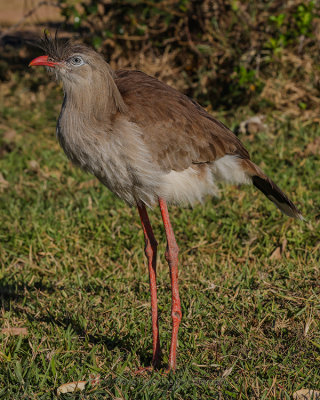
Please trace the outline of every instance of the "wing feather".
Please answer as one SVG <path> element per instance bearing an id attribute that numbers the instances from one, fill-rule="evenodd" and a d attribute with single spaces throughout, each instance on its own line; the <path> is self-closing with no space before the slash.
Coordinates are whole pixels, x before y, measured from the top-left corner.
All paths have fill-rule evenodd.
<path id="1" fill-rule="evenodd" d="M 115 81 L 122 96 L 130 111 L 130 119 L 140 127 L 144 135 L 144 140 L 154 159 L 161 168 L 166 171 L 174 170 L 181 171 L 189 167 L 194 163 L 210 163 L 228 154 L 235 155 L 245 159 L 249 158 L 249 154 L 234 133 L 208 113 L 197 103 L 173 88 L 158 80 L 139 71 L 131 71 L 121 70 L 116 72 Z"/>

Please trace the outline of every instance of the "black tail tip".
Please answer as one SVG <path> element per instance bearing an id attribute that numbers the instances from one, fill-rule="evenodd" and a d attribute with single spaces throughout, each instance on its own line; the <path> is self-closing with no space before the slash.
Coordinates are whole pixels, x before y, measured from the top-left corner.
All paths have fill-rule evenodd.
<path id="1" fill-rule="evenodd" d="M 263 178 L 257 175 L 252 177 L 252 181 L 255 186 L 285 214 L 290 217 L 302 220 L 302 221 L 306 221 L 299 210 L 297 208 L 292 202 L 273 181 L 267 177 Z"/>

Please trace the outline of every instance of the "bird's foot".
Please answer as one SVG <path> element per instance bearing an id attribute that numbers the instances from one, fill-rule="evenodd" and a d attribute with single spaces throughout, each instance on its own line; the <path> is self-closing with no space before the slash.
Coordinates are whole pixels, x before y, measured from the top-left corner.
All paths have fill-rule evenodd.
<path id="1" fill-rule="evenodd" d="M 164 369 L 154 366 L 150 365 L 152 366 L 142 367 L 141 367 L 134 371 L 133 374 L 136 376 L 144 376 L 152 373 L 156 371 L 162 375 L 164 376 L 168 376 L 171 373 L 175 373 L 175 368 L 173 368 L 169 366 L 165 369 Z"/>
<path id="2" fill-rule="evenodd" d="M 153 366 L 149 366 L 147 367 L 141 367 L 134 371 L 133 372 L 134 375 L 137 376 L 142 376 L 152 373 L 155 369 L 155 367 Z"/>
<path id="3" fill-rule="evenodd" d="M 152 364 L 149 366 L 145 367 L 141 367 L 134 371 L 133 374 L 136 375 L 145 375 L 149 373 L 149 374 L 160 369 L 161 361 L 161 355 L 159 352 L 152 360 Z"/>
<path id="4" fill-rule="evenodd" d="M 163 375 L 167 375 L 166 376 L 170 374 L 170 373 L 174 373 L 176 371 L 170 368 L 167 368 L 163 373 Z"/>
<path id="5" fill-rule="evenodd" d="M 171 373 L 175 373 L 175 369 L 171 368 L 173 367 L 168 366 L 164 371 L 161 371 L 161 373 L 163 376 L 167 376 Z"/>

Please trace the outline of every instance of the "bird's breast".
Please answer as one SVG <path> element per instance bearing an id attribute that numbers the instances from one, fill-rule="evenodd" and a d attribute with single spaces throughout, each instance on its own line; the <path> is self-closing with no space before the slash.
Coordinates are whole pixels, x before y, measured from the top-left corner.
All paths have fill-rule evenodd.
<path id="1" fill-rule="evenodd" d="M 84 170 L 93 174 L 106 186 L 119 197 L 131 205 L 141 201 L 146 204 L 151 205 L 156 202 L 158 189 L 161 178 L 161 173 L 152 162 L 152 158 L 143 141 L 142 135 L 138 127 L 121 116 L 111 124 L 107 122 L 105 124 L 97 123 L 88 124 L 82 116 L 69 113 L 65 108 L 60 115 L 57 126 L 57 137 L 61 146 L 70 160 Z"/>

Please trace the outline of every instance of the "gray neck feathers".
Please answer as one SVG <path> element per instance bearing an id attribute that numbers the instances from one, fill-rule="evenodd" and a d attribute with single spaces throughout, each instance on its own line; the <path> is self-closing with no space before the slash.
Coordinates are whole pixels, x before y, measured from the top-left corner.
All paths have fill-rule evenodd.
<path id="1" fill-rule="evenodd" d="M 114 73 L 108 64 L 104 62 L 91 67 L 90 76 L 85 79 L 80 76 L 73 79 L 63 79 L 63 84 L 65 95 L 65 102 L 64 106 L 70 113 L 74 112 L 93 124 L 99 122 L 108 122 L 117 112 L 125 113 L 126 106 L 120 93 L 113 79 Z"/>
<path id="2" fill-rule="evenodd" d="M 62 76 L 62 80 L 65 94 L 64 100 L 57 125 L 57 136 L 61 145 L 68 157 L 73 162 L 86 170 L 94 171 L 94 163 L 90 164 L 90 160 L 95 159 L 96 155 L 101 153 L 101 148 L 107 148 L 106 140 L 108 141 L 113 132 L 113 122 L 117 114 L 126 112 L 126 106 L 112 76 L 113 74 L 111 69 L 105 62 L 97 63 L 93 66 L 88 67 L 84 75 L 78 74 L 71 74 L 67 77 Z"/>

